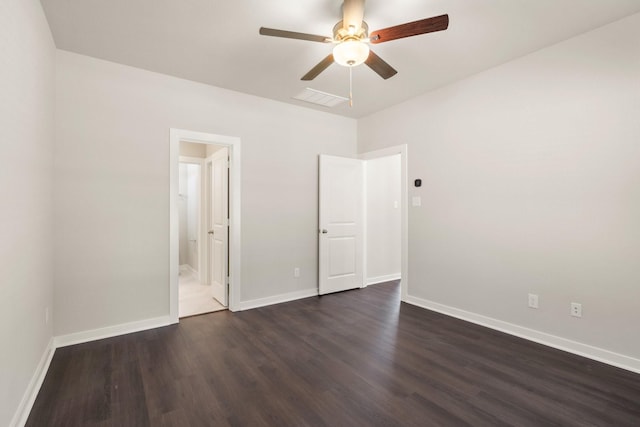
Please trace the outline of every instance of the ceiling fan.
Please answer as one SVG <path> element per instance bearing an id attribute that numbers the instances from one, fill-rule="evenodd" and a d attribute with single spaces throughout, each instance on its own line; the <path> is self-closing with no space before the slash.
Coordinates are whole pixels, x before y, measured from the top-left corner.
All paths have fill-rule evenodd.
<path id="1" fill-rule="evenodd" d="M 300 79 L 305 81 L 312 80 L 334 62 L 347 67 L 353 67 L 364 63 L 384 79 L 388 79 L 398 73 L 396 70 L 383 60 L 370 49 L 369 44 L 376 44 L 407 37 L 445 30 L 448 28 L 449 18 L 447 14 L 415 21 L 378 30 L 369 33 L 368 25 L 364 20 L 364 6 L 365 0 L 344 0 L 343 7 L 343 19 L 334 26 L 332 37 L 261 27 L 259 31 L 261 35 L 335 44 L 332 52 Z"/>

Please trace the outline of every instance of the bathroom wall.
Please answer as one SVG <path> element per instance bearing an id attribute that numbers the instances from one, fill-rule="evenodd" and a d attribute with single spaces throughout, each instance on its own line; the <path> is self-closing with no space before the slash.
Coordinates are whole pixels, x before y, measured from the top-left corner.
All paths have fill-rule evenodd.
<path id="1" fill-rule="evenodd" d="M 198 252 L 199 221 L 200 217 L 199 213 L 201 200 L 201 169 L 200 165 L 189 163 L 180 163 L 179 170 L 179 264 L 188 266 L 195 271 L 200 271 Z"/>
<path id="2" fill-rule="evenodd" d="M 194 143 L 183 141 L 180 142 L 179 152 L 180 156 L 192 157 L 197 158 L 204 158 L 208 156 L 207 151 L 207 144 Z"/>

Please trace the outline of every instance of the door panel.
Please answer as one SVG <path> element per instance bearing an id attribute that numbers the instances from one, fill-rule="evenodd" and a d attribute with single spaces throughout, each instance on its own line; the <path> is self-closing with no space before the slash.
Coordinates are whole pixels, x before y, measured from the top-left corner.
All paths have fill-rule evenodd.
<path id="1" fill-rule="evenodd" d="M 210 192 L 209 221 L 209 243 L 210 271 L 209 276 L 212 289 L 212 296 L 224 306 L 228 306 L 227 268 L 228 246 L 228 148 L 221 148 L 207 159 Z"/>
<path id="2" fill-rule="evenodd" d="M 363 183 L 364 165 L 362 160 L 322 155 L 320 157 L 319 236 L 319 293 L 323 294 L 357 288 L 363 286 L 363 220 L 364 198 Z"/>
<path id="3" fill-rule="evenodd" d="M 341 237 L 333 238 L 329 237 L 329 254 L 330 258 L 329 265 L 329 278 L 347 275 L 352 275 L 356 274 L 357 263 L 355 258 L 356 252 L 356 239 L 352 237 Z"/>

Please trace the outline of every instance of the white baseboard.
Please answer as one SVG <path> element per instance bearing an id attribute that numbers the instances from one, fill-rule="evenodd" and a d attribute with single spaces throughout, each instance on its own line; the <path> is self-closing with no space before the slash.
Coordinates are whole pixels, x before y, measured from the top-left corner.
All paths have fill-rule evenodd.
<path id="1" fill-rule="evenodd" d="M 17 409 L 12 420 L 9 425 L 11 427 L 21 427 L 25 425 L 31 410 L 44 380 L 55 351 L 53 336 L 48 343 L 25 392 Z"/>
<path id="2" fill-rule="evenodd" d="M 368 278 L 366 280 L 366 286 L 382 283 L 401 279 L 401 273 L 395 273 L 397 274 L 393 274 L 380 276 Z"/>
<path id="3" fill-rule="evenodd" d="M 199 274 L 198 273 L 191 265 L 187 264 L 183 264 L 179 266 L 179 271 L 184 269 L 195 275 Z"/>
<path id="4" fill-rule="evenodd" d="M 167 315 L 162 317 L 154 318 L 117 325 L 91 330 L 74 333 L 55 337 L 54 342 L 55 347 L 58 348 L 97 340 L 151 329 L 165 326 L 176 323 Z"/>
<path id="5" fill-rule="evenodd" d="M 416 297 L 408 295 L 405 302 L 414 305 L 496 330 L 554 348 L 637 373 L 640 373 L 640 359 L 627 356 L 596 347 L 549 334 L 485 316 Z"/>
<path id="6" fill-rule="evenodd" d="M 315 288 L 308 289 L 282 294 L 269 297 L 245 301 L 241 301 L 239 305 L 239 310 L 247 310 L 291 301 L 318 295 L 318 289 Z"/>

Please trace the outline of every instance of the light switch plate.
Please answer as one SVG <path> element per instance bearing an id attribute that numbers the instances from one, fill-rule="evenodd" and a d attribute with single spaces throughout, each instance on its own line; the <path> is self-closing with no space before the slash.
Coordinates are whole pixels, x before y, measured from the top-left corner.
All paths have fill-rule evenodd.
<path id="1" fill-rule="evenodd" d="M 413 196 L 412 199 L 412 206 L 416 207 L 420 207 L 421 205 L 421 197 L 419 196 Z"/>

